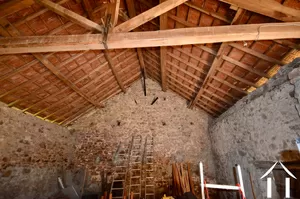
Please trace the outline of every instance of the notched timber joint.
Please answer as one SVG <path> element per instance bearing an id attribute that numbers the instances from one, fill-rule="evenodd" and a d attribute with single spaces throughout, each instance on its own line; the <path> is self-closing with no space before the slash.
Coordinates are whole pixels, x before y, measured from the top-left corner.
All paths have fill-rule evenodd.
<path id="1" fill-rule="evenodd" d="M 105 50 L 108 50 L 107 39 L 110 25 L 111 15 L 112 14 L 108 14 L 106 18 L 106 23 L 104 27 L 103 28 L 103 40 L 102 42 L 104 46 Z"/>

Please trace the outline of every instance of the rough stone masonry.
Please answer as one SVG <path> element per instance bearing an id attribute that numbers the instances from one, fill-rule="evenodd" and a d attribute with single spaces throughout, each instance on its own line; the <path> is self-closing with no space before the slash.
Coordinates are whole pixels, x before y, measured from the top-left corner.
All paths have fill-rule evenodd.
<path id="1" fill-rule="evenodd" d="M 213 158 L 211 151 L 211 145 L 208 134 L 208 124 L 212 118 L 205 112 L 199 109 L 191 110 L 186 107 L 186 101 L 171 91 L 162 92 L 160 85 L 151 80 L 147 80 L 147 96 L 144 97 L 141 83 L 137 82 L 132 85 L 125 94 L 121 94 L 114 97 L 108 101 L 103 109 L 98 109 L 93 112 L 82 117 L 70 127 L 76 136 L 77 144 L 77 165 L 86 166 L 91 174 L 92 180 L 95 183 L 100 182 L 99 174 L 105 169 L 109 169 L 111 165 L 112 157 L 116 150 L 119 142 L 124 141 L 129 141 L 132 135 L 141 135 L 144 137 L 149 134 L 154 135 L 154 153 L 156 164 L 156 180 L 158 187 L 161 187 L 161 192 L 165 191 L 170 182 L 171 174 L 171 163 L 178 162 L 191 162 L 195 184 L 199 186 L 199 181 L 198 164 L 201 159 L 205 164 L 206 176 L 211 183 L 215 178 L 215 174 Z M 151 104 L 156 97 L 159 99 L 152 105 Z M 96 162 L 97 157 L 100 158 L 101 162 Z"/>
<path id="2" fill-rule="evenodd" d="M 296 138 L 300 137 L 300 118 L 296 108 L 299 104 L 296 98 L 299 91 L 296 85 L 292 85 L 289 81 L 288 74 L 293 70 L 299 70 L 300 62 L 299 57 L 291 63 L 281 68 L 279 72 L 264 85 L 251 93 L 239 101 L 232 107 L 213 122 L 209 129 L 212 142 L 213 151 L 216 159 L 215 164 L 217 171 L 217 179 L 219 183 L 227 184 L 231 184 L 235 182 L 232 169 L 235 164 L 240 164 L 243 169 L 246 194 L 247 198 L 253 198 L 252 189 L 253 185 L 256 198 L 266 198 L 266 181 L 260 180 L 260 178 L 266 170 L 258 168 L 256 163 L 262 161 L 274 161 L 279 160 L 284 161 L 299 160 L 300 158 L 295 141 Z M 225 193 L 221 198 L 231 198 L 233 197 Z M 290 74 L 291 80 L 299 76 Z"/>

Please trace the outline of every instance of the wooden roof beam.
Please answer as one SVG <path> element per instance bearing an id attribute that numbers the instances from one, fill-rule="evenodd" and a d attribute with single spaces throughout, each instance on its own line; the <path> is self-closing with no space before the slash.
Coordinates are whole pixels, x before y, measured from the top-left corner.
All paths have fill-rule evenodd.
<path id="1" fill-rule="evenodd" d="M 128 32 L 157 17 L 169 11 L 183 3 L 187 1 L 188 0 L 168 0 L 164 2 L 142 13 L 123 23 L 117 26 L 115 30 L 117 32 Z"/>
<path id="2" fill-rule="evenodd" d="M 86 18 L 81 16 L 78 14 L 63 7 L 58 4 L 54 3 L 49 0 L 35 0 L 35 1 L 44 6 L 50 10 L 61 16 L 82 26 L 90 30 L 101 32 L 103 32 L 103 27 L 100 25 Z"/>
<path id="3" fill-rule="evenodd" d="M 267 16 L 274 18 L 281 21 L 291 22 L 295 21 L 300 21 L 300 10 L 298 10 L 282 5 L 281 3 L 274 0 L 253 0 L 249 1 L 245 0 L 220 0 L 222 1 L 229 4 L 234 5 L 238 7 Z"/>
<path id="4" fill-rule="evenodd" d="M 198 44 L 213 43 L 235 41 L 260 40 L 266 40 L 290 38 L 300 38 L 300 22 L 294 22 L 292 23 L 269 23 L 263 25 L 263 26 L 258 33 L 259 27 L 262 27 L 262 24 L 255 24 L 239 25 L 225 26 L 203 27 L 188 28 L 140 32 L 118 33 L 113 33 L 108 35 L 107 44 L 109 49 L 134 48 L 146 47 L 169 46 L 177 45 Z M 46 52 L 71 51 L 92 50 L 101 50 L 105 49 L 102 43 L 103 38 L 102 34 L 86 34 L 84 35 L 60 35 L 32 36 L 8 38 L 6 37 L 0 39 L 0 54 L 10 54 L 25 53 Z"/>

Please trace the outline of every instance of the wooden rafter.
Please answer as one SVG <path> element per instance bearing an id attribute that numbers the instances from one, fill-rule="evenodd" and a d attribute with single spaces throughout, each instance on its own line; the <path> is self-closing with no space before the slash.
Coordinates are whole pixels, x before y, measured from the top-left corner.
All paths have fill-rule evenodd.
<path id="1" fill-rule="evenodd" d="M 228 44 L 226 43 L 222 43 L 220 47 L 208 72 L 202 84 L 202 85 L 194 97 L 191 101 L 189 105 L 189 108 L 192 108 L 197 102 L 200 96 L 202 96 L 205 91 L 206 84 L 209 83 L 211 76 L 213 76 L 215 72 L 216 69 L 222 64 L 222 60 L 223 60 L 221 56 L 222 56 L 224 50 Z M 233 24 L 237 23 L 238 18 L 240 17 L 242 12 L 241 13 L 241 10 L 236 12 L 235 16 L 230 24 L 233 25 Z M 230 26 L 232 27 L 234 26 Z"/>
<path id="2" fill-rule="evenodd" d="M 114 2 L 109 4 L 107 10 L 107 14 L 111 15 L 110 24 L 106 24 L 107 26 L 111 26 L 109 30 L 109 32 L 112 32 L 114 30 L 116 23 L 117 25 L 119 9 L 120 4 L 120 0 L 115 0 Z M 124 93 L 126 92 L 123 82 L 122 82 L 119 74 L 116 69 L 116 68 L 113 63 L 111 56 L 110 57 L 109 52 L 106 48 L 104 51 L 105 58 L 108 63 L 109 66 L 119 86 Z M 110 27 L 106 27 L 108 28 Z"/>
<path id="3" fill-rule="evenodd" d="M 100 25 L 86 18 L 79 15 L 78 14 L 63 7 L 58 4 L 52 2 L 48 0 L 36 0 L 36 1 L 50 10 L 61 16 L 65 17 L 65 18 L 70 20 L 90 30 L 101 32 L 103 31 L 103 27 Z"/>
<path id="4" fill-rule="evenodd" d="M 203 93 L 204 91 L 204 87 L 208 82 L 215 71 L 215 69 L 221 65 L 221 56 L 223 52 L 226 45 L 225 43 L 222 43 L 218 52 L 207 74 L 203 82 L 201 87 L 195 96 L 192 100 L 189 105 L 189 108 L 192 108 L 196 103 L 199 98 Z"/>
<path id="5" fill-rule="evenodd" d="M 100 107 L 104 107 L 101 103 L 95 102 L 95 101 L 91 99 L 85 94 L 75 85 L 70 81 L 62 74 L 60 72 L 46 57 L 41 54 L 37 53 L 34 53 L 33 56 L 38 60 L 47 68 L 57 77 L 63 82 L 67 85 L 73 90 L 89 102 L 95 106 Z M 2 26 L 4 25 L 9 31 L 10 29 L 9 34 L 14 37 L 16 36 L 20 36 L 20 32 L 11 25 L 7 20 L 3 19 L 1 19 L 0 22 Z M 34 79 L 30 80 L 28 81 L 34 81 L 32 80 Z"/>
<path id="6" fill-rule="evenodd" d="M 254 12 L 277 19 L 281 21 L 291 22 L 294 21 L 300 21 L 300 10 L 297 10 L 283 5 L 279 2 L 275 0 L 253 0 L 249 1 L 245 0 L 220 0 L 222 1 L 236 6 L 250 11 Z"/>
<path id="7" fill-rule="evenodd" d="M 174 8 L 187 1 L 188 0 L 168 0 L 148 10 L 129 20 L 117 26 L 115 30 L 118 32 L 128 32 L 153 19 L 165 13 Z"/>
<path id="8" fill-rule="evenodd" d="M 167 58 L 167 47 L 163 47 L 165 46 L 161 47 L 160 48 L 160 62 L 161 78 L 161 82 L 162 90 L 165 91 L 167 90 L 167 79 L 166 68 L 167 62 L 166 64 Z M 163 13 L 165 14 L 160 15 L 160 30 L 164 30 L 168 29 L 168 25 L 167 20 L 168 22 L 168 17 L 167 13 Z M 164 2 L 162 1 L 164 0 L 160 0 L 160 3 Z"/>
<path id="9" fill-rule="evenodd" d="M 131 48 L 150 47 L 164 46 L 213 43 L 235 41 L 260 40 L 285 39 L 290 38 L 300 38 L 300 22 L 292 22 L 290 23 L 282 23 L 260 24 L 234 25 L 230 26 L 199 27 L 193 28 L 176 29 L 155 31 L 141 32 L 113 33 L 108 36 L 107 44 L 109 49 Z M 8 38 L 0 38 L 0 54 L 32 53 L 39 52 L 75 51 L 88 50 L 101 50 L 105 49 L 102 43 L 102 34 L 90 34 L 88 35 L 78 35 L 38 36 L 32 36 Z"/>

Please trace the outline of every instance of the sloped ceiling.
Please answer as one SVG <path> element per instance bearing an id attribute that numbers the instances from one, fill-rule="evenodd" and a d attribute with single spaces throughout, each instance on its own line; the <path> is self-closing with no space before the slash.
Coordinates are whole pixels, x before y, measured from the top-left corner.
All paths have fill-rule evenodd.
<path id="1" fill-rule="evenodd" d="M 123 92 L 135 81 L 141 78 L 141 68 L 145 70 L 146 76 L 162 84 L 162 55 L 166 77 L 166 89 L 172 90 L 190 102 L 189 107 L 197 107 L 203 109 L 213 116 L 217 116 L 225 111 L 238 100 L 264 83 L 278 71 L 279 67 L 289 62 L 298 55 L 299 39 L 284 40 L 250 41 L 164 47 L 165 51 L 157 47 L 139 49 L 144 63 L 142 63 L 136 49 L 122 49 L 106 51 L 111 60 L 110 62 L 103 51 L 97 50 L 24 54 L 0 55 L 0 100 L 9 106 L 52 122 L 65 125 L 96 107 L 103 107 L 103 102 L 118 93 Z M 244 24 L 253 24 L 278 22 L 278 20 L 215 0 L 193 0 L 185 3 L 164 14 L 167 20 L 163 28 L 158 17 L 140 26 L 136 31 L 151 31 L 166 29 Z M 22 1 L 29 2 L 28 6 L 3 16 L 0 20 L 0 34 L 4 37 L 43 35 L 63 35 L 90 34 L 94 33 L 79 25 L 33 1 Z M 66 8 L 99 24 L 103 24 L 109 5 L 114 1 L 88 1 L 90 6 L 86 7 L 86 1 L 63 0 L 54 2 Z M 134 4 L 136 16 L 159 4 L 156 0 L 151 1 L 137 0 Z M 118 25 L 128 20 L 131 13 L 129 13 L 125 1 L 120 1 Z M 300 9 L 300 2 L 296 0 L 279 1 L 282 5 L 296 9 Z M 0 12 L 11 2 L 0 1 Z"/>

